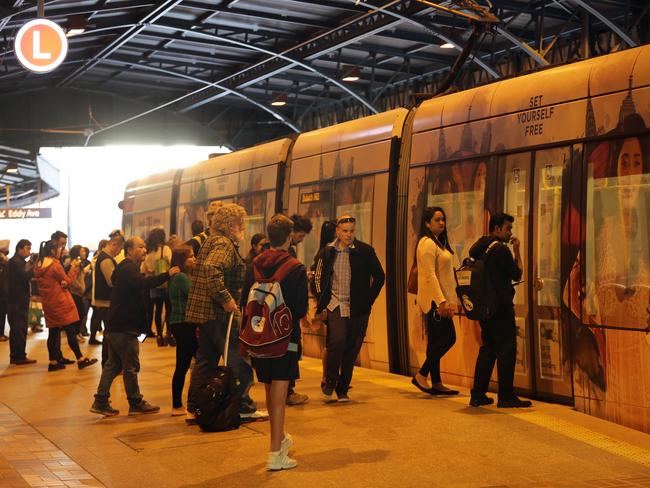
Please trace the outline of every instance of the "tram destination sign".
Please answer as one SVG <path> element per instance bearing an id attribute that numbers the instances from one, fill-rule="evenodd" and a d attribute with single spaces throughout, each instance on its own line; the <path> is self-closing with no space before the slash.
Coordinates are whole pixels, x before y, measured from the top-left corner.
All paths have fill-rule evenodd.
<path id="1" fill-rule="evenodd" d="M 52 218 L 52 208 L 22 208 L 10 209 L 5 208 L 0 210 L 0 219 L 5 219 L 3 220 L 12 219 L 20 220 L 23 219 L 33 219 Z"/>

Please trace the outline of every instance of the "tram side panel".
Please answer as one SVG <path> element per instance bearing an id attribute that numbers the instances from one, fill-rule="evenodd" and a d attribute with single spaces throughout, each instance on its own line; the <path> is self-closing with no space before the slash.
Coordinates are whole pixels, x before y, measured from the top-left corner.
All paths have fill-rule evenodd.
<path id="1" fill-rule="evenodd" d="M 388 205 L 389 168 L 391 164 L 391 149 L 394 134 L 401 134 L 408 110 L 400 109 L 301 136 L 296 143 L 292 159 L 289 195 L 289 211 L 308 215 L 315 228 L 298 247 L 298 258 L 310 267 L 318 250 L 320 229 L 323 222 L 344 214 L 350 214 L 356 218 L 357 238 L 373 246 L 382 265 L 386 270 L 386 239 L 392 236 L 392 230 L 386 228 Z M 359 356 L 359 362 L 362 366 L 389 371 L 386 292 L 385 286 L 373 307 L 364 344 Z M 315 300 L 311 299 L 309 319 L 303 326 L 303 344 L 306 355 L 320 357 L 325 346 L 325 327 L 315 315 Z"/>
<path id="2" fill-rule="evenodd" d="M 575 357 L 574 386 L 577 409 L 650 433 L 650 134 L 650 74 L 649 53 L 645 57 L 641 55 L 629 80 L 630 90 L 593 99 L 590 125 L 595 128 L 597 135 L 607 135 L 613 138 L 584 145 L 584 197 L 581 208 L 583 230 L 580 252 L 574 257 L 572 278 L 583 283 L 583 287 L 565 285 L 565 299 L 573 317 L 581 316 L 584 327 L 577 330 L 574 340 Z"/>

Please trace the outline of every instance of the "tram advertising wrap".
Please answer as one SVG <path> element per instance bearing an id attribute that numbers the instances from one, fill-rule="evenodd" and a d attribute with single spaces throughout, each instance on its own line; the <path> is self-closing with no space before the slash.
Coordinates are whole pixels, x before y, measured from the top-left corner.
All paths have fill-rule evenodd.
<path id="1" fill-rule="evenodd" d="M 345 213 L 356 217 L 358 238 L 373 245 L 387 273 L 386 285 L 374 308 L 359 362 L 362 366 L 412 375 L 425 357 L 425 320 L 405 286 L 413 260 L 419 221 L 426 205 L 444 207 L 456 266 L 467 256 L 470 246 L 486 232 L 490 214 L 501 210 L 515 216 L 514 233 L 521 241 L 524 275 L 515 295 L 518 350 L 515 383 L 519 391 L 528 396 L 571 404 L 581 411 L 650 433 L 650 47 L 641 47 L 432 99 L 411 110 L 399 109 L 223 155 L 183 170 L 156 175 L 129 184 L 122 204 L 126 234 L 144 235 L 157 225 L 188 240 L 190 221 L 202 217 L 211 201 L 235 201 L 244 206 L 249 214 L 247 236 L 264 230 L 268 219 L 276 212 L 307 214 L 315 228 L 298 248 L 298 256 L 309 268 L 318 247 L 321 222 Z M 480 340 L 479 325 L 459 315 L 455 319 L 457 343 L 442 361 L 443 378 L 450 383 L 471 386 Z M 304 351 L 311 356 L 322 355 L 325 329 L 312 315 L 303 323 Z"/>

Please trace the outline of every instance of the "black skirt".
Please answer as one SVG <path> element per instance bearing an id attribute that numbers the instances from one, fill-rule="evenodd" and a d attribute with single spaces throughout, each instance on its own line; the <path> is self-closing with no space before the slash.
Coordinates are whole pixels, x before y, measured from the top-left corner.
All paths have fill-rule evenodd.
<path id="1" fill-rule="evenodd" d="M 262 383 L 269 384 L 273 381 L 289 381 L 299 379 L 298 353 L 289 351 L 284 356 L 277 358 L 252 358 L 252 363 L 257 375 L 258 381 Z"/>

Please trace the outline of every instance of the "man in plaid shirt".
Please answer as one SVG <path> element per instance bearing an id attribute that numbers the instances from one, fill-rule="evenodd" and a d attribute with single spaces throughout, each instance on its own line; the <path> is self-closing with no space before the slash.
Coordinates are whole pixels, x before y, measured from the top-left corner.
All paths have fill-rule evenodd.
<path id="1" fill-rule="evenodd" d="M 192 397 L 202 383 L 213 376 L 224 350 L 230 313 L 234 314 L 228 352 L 228 366 L 232 367 L 238 379 L 242 403 L 240 414 L 243 418 L 254 417 L 269 417 L 258 411 L 248 392 L 253 380 L 252 368 L 239 354 L 238 327 L 241 316 L 238 305 L 245 276 L 245 263 L 239 253 L 239 243 L 243 240 L 246 214 L 244 207 L 234 204 L 226 204 L 216 209 L 212 217 L 210 235 L 200 249 L 192 277 L 186 310 L 185 321 L 189 324 L 196 324 L 199 330 L 196 363 L 190 383 L 190 398 L 187 406 L 191 413 L 193 406 Z"/>

